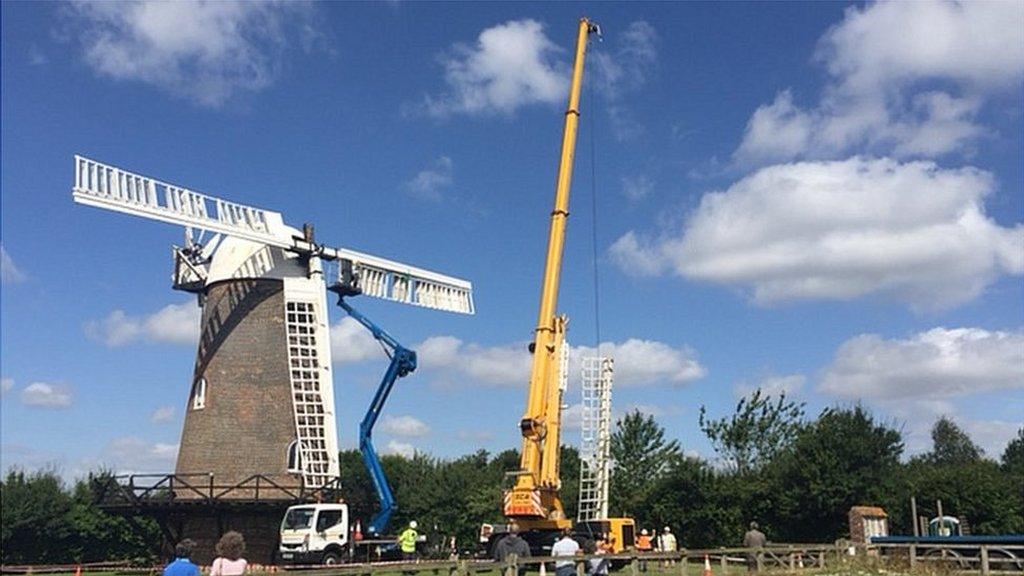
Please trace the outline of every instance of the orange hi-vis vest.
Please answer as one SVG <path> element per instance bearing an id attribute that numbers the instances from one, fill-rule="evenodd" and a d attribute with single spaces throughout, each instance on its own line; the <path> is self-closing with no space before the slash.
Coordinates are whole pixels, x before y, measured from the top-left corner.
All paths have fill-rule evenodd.
<path id="1" fill-rule="evenodd" d="M 646 535 L 641 535 L 637 537 L 636 546 L 637 550 L 642 551 L 652 551 L 652 542 L 650 536 Z"/>

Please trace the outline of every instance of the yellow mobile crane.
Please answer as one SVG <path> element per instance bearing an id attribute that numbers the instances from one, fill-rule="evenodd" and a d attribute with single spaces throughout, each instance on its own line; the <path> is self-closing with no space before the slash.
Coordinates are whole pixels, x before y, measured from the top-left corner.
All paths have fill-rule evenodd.
<path id="1" fill-rule="evenodd" d="M 579 105 L 585 53 L 589 35 L 600 32 L 598 25 L 583 17 L 579 24 L 574 64 L 563 137 L 540 302 L 540 309 L 534 340 L 530 347 L 533 356 L 527 406 L 519 425 L 522 436 L 520 471 L 509 473 L 514 483 L 504 494 L 504 515 L 522 529 L 524 538 L 540 553 L 547 553 L 559 532 L 574 525 L 566 516 L 559 495 L 560 431 L 560 418 L 568 349 L 564 339 L 568 317 L 556 314 L 556 310 L 579 114 Z M 633 519 L 608 519 L 576 528 L 580 536 L 592 538 L 608 534 L 616 552 L 633 546 Z M 489 539 L 492 546 L 503 535 L 496 533 Z"/>

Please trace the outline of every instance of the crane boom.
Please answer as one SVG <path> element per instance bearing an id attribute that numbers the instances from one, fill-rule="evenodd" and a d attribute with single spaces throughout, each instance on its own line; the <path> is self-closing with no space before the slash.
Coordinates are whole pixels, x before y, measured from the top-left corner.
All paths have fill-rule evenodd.
<path id="1" fill-rule="evenodd" d="M 571 85 L 565 119 L 560 161 L 556 185 L 554 207 L 552 211 L 545 268 L 541 292 L 538 321 L 532 346 L 533 358 L 526 411 L 520 422 L 522 441 L 520 468 L 513 487 L 504 494 L 504 515 L 529 528 L 564 528 L 572 524 L 566 517 L 559 496 L 560 417 L 562 389 L 560 381 L 567 318 L 556 314 L 559 284 L 579 116 L 579 106 L 585 54 L 589 33 L 600 31 L 597 25 L 583 17 L 579 23 Z"/>

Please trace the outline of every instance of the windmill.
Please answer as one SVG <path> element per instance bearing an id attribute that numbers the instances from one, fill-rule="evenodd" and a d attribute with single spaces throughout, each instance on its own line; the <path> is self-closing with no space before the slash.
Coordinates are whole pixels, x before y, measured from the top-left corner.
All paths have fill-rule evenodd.
<path id="1" fill-rule="evenodd" d="M 336 479 L 339 471 L 326 288 L 345 296 L 359 294 L 442 311 L 470 314 L 475 313 L 470 282 L 348 249 L 329 247 L 316 242 L 311 224 L 299 230 L 285 224 L 281 214 L 216 198 L 75 155 L 75 202 L 185 227 L 185 245 L 173 247 L 173 288 L 196 294 L 202 311 L 200 337 L 175 474 L 209 474 L 229 484 L 260 475 L 276 480 L 300 480 L 304 487 L 321 487 Z M 325 262 L 336 262 L 335 272 L 325 277 Z"/>

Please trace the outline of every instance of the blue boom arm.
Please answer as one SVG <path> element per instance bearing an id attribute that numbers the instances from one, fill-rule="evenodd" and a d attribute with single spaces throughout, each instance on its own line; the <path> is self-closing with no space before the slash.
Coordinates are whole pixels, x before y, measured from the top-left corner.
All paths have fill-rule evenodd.
<path id="1" fill-rule="evenodd" d="M 372 434 L 373 428 L 397 379 L 407 375 L 417 368 L 416 352 L 406 348 L 380 327 L 349 305 L 343 298 L 339 298 L 338 304 L 353 318 L 369 330 L 372 334 L 383 346 L 391 361 L 359 428 L 359 443 L 364 464 L 372 480 L 380 502 L 381 508 L 368 525 L 368 532 L 373 535 L 380 535 L 385 531 L 392 515 L 397 507 L 389 485 L 372 442 Z"/>

